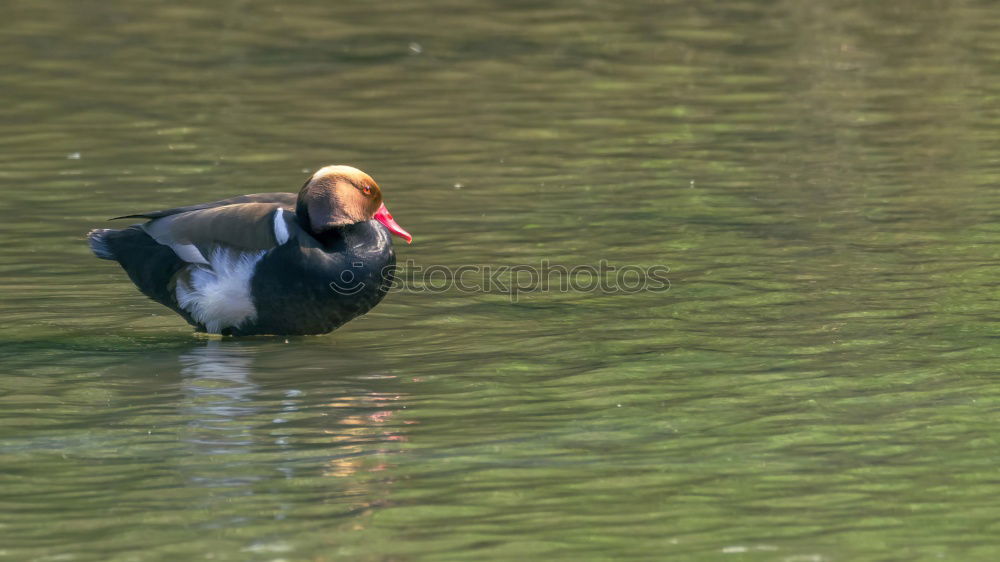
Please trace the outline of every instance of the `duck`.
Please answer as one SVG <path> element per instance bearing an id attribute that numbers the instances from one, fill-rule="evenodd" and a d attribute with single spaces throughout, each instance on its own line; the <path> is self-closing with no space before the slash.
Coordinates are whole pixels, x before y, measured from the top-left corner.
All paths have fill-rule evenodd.
<path id="1" fill-rule="evenodd" d="M 393 284 L 396 259 L 392 243 L 393 235 L 411 243 L 413 237 L 396 222 L 383 201 L 381 189 L 371 176 L 356 168 L 344 165 L 325 166 L 311 175 L 297 193 L 276 192 L 242 195 L 207 203 L 121 216 L 113 219 L 147 219 L 122 229 L 93 229 L 86 235 L 89 246 L 95 257 L 117 262 L 142 294 L 176 312 L 199 332 L 228 336 L 325 334 L 369 311 L 383 299 Z"/>

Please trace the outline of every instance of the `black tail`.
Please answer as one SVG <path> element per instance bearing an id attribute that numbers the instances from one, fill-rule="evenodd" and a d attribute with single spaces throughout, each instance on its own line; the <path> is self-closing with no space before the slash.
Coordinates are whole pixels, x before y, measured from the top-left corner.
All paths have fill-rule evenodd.
<path id="1" fill-rule="evenodd" d="M 169 246 L 159 244 L 137 224 L 124 229 L 95 229 L 88 233 L 88 242 L 92 250 L 97 257 L 118 262 L 141 292 L 152 299 L 176 311 L 191 323 L 195 324 L 187 312 L 179 308 L 172 290 L 173 280 L 178 271 L 187 265 Z"/>
<path id="2" fill-rule="evenodd" d="M 118 231 L 111 229 L 93 229 L 87 235 L 88 243 L 92 251 L 98 258 L 110 260 L 116 260 L 114 254 L 109 245 L 107 237 L 110 234 Z"/>

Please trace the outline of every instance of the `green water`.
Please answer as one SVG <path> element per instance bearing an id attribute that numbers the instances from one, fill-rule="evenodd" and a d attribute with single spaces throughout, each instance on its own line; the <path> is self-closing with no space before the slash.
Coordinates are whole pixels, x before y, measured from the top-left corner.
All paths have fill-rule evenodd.
<path id="1" fill-rule="evenodd" d="M 903 1 L 421 2 L 90 1 L 9 0 L 0 14 L 0 559 L 50 561 L 219 560 L 223 561 L 708 560 L 804 562 L 959 560 L 1000 559 L 1000 412 L 997 279 L 1000 269 L 1000 9 L 988 2 Z M 90 257 L 82 235 L 112 216 L 254 192 L 297 189 L 310 171 L 330 162 L 356 165 L 376 177 L 397 220 L 416 237 L 397 254 L 416 265 L 610 264 L 669 267 L 669 292 L 538 291 L 524 294 L 396 291 L 370 314 L 325 337 L 225 340 L 195 336 L 179 317 L 140 296 L 116 265 Z"/>

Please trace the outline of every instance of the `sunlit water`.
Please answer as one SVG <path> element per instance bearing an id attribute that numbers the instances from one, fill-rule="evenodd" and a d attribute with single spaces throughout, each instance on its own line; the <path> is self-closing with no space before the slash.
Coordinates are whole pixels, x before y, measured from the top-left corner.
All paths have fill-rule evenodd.
<path id="1" fill-rule="evenodd" d="M 0 343 L 0 557 L 12 560 L 718 560 L 808 562 L 871 560 L 995 560 L 1000 557 L 1000 392 L 996 383 L 1000 252 L 1000 12 L 989 2 L 479 2 L 368 3 L 13 0 L 5 4 L 0 32 Z M 140 296 L 116 265 L 89 256 L 82 234 L 112 216 L 254 192 L 297 189 L 309 172 L 327 163 L 352 163 L 376 177 L 397 220 L 416 236 L 397 253 L 417 266 L 609 265 L 668 266 L 669 291 L 467 292 L 430 290 L 419 278 L 366 316 L 325 337 L 224 340 L 195 336 L 180 318 Z"/>

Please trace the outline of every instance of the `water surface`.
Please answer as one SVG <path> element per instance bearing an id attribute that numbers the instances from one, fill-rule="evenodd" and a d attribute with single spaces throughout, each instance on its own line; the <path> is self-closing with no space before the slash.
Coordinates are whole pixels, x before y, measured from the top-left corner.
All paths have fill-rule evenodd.
<path id="1" fill-rule="evenodd" d="M 996 560 L 1000 553 L 997 277 L 1000 272 L 1000 13 L 990 2 L 886 1 L 467 2 L 371 3 L 13 0 L 0 25 L 0 296 L 0 557 L 12 560 L 717 560 L 811 562 L 870 560 Z M 114 265 L 89 256 L 82 234 L 113 216 L 261 191 L 295 190 L 312 170 L 330 162 L 357 165 L 377 178 L 398 221 L 416 236 L 397 253 L 417 266 L 552 264 L 669 266 L 670 290 L 629 294 L 590 291 L 508 293 L 408 291 L 393 293 L 372 313 L 325 337 L 222 340 L 196 336 L 178 317 L 141 296 Z"/>

